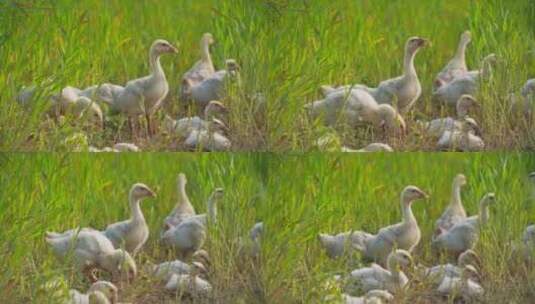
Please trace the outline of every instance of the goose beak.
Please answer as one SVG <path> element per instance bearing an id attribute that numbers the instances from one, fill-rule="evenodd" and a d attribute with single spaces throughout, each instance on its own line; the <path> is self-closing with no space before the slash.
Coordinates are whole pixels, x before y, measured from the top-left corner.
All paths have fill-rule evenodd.
<path id="1" fill-rule="evenodd" d="M 429 196 L 426 192 L 422 191 L 420 191 L 421 197 L 424 199 L 428 199 L 429 197 Z"/>
<path id="2" fill-rule="evenodd" d="M 148 196 L 152 198 L 156 198 L 157 196 L 155 192 L 151 190 L 149 190 L 149 192 Z"/>
<path id="3" fill-rule="evenodd" d="M 177 47 L 173 46 L 174 45 L 169 45 L 169 51 L 170 53 L 174 53 L 177 54 L 178 52 L 178 44 Z"/>

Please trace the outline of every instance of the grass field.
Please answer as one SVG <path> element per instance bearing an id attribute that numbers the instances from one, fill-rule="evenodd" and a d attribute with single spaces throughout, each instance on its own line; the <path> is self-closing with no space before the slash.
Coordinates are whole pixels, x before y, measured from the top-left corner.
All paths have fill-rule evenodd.
<path id="1" fill-rule="evenodd" d="M 220 207 L 218 224 L 210 230 L 206 248 L 212 256 L 214 267 L 212 282 L 215 287 L 217 303 L 316 303 L 326 295 L 336 292 L 323 287 L 330 276 L 337 273 L 345 273 L 359 266 L 357 262 L 349 260 L 329 260 L 320 249 L 315 235 L 320 232 L 334 232 L 356 229 L 374 231 L 383 226 L 399 221 L 399 193 L 405 185 L 414 184 L 430 194 L 430 199 L 414 203 L 415 214 L 423 231 L 423 239 L 416 252 L 416 261 L 430 264 L 438 260 L 430 254 L 430 240 L 434 222 L 449 200 L 451 180 L 458 173 L 465 173 L 469 183 L 463 191 L 463 200 L 469 214 L 476 212 L 479 199 L 484 193 L 494 191 L 498 202 L 491 212 L 490 223 L 484 231 L 476 249 L 483 259 L 482 272 L 487 293 L 483 303 L 529 303 L 533 297 L 535 272 L 510 257 L 510 241 L 519 239 L 526 225 L 535 221 L 535 207 L 526 178 L 527 173 L 535 167 L 535 158 L 527 154 L 413 154 L 354 157 L 331 155 L 256 155 L 192 154 L 98 155 L 1 154 L 0 193 L 0 253 L 3 262 L 0 266 L 0 296 L 4 303 L 47 303 L 47 294 L 40 293 L 38 287 L 51 278 L 64 275 L 70 286 L 86 290 L 87 283 L 71 268 L 62 266 L 56 262 L 43 239 L 45 230 L 62 230 L 78 226 L 104 227 L 108 224 L 128 217 L 127 194 L 133 182 L 144 182 L 157 192 L 157 198 L 145 201 L 142 207 L 151 229 L 151 236 L 141 255 L 136 258 L 139 267 L 149 261 L 158 262 L 174 257 L 158 243 L 159 230 L 163 219 L 173 207 L 176 197 L 175 182 L 178 171 L 188 175 L 188 193 L 198 210 L 205 210 L 203 202 L 214 187 L 224 187 L 226 192 Z M 236 238 L 245 234 L 251 225 L 258 220 L 264 221 L 266 228 L 262 252 L 262 264 L 255 277 L 238 269 L 245 263 L 237 258 Z M 136 303 L 159 303 L 173 298 L 165 295 L 142 274 L 140 278 L 121 292 L 121 301 Z M 438 303 L 424 296 L 424 291 L 417 286 L 398 300 L 416 303 Z"/>
<path id="2" fill-rule="evenodd" d="M 130 139 L 126 131 L 118 131 L 121 119 L 110 117 L 105 132 L 87 131 L 79 121 L 69 121 L 61 126 L 45 127 L 42 123 L 42 106 L 29 113 L 22 110 L 13 99 L 23 85 L 42 84 L 43 96 L 67 85 L 82 87 L 107 82 L 123 84 L 128 80 L 148 74 L 147 52 L 152 41 L 159 37 L 180 45 L 180 54 L 162 59 L 171 88 L 164 111 L 176 116 L 178 108 L 177 93 L 181 75 L 199 58 L 198 41 L 203 32 L 212 32 L 218 43 L 212 49 L 216 66 L 221 68 L 225 58 L 235 58 L 241 66 L 242 87 L 232 92 L 224 102 L 231 107 L 230 124 L 233 150 L 276 151 L 311 150 L 317 138 L 329 131 L 306 118 L 302 105 L 319 98 L 318 87 L 323 84 L 365 83 L 371 85 L 400 74 L 403 46 L 408 37 L 417 35 L 431 39 L 433 45 L 419 54 L 416 61 L 424 92 L 414 110 L 406 119 L 411 129 L 415 120 L 441 116 L 446 113 L 433 108 L 430 99 L 432 79 L 454 53 L 460 33 L 466 30 L 472 31 L 473 41 L 468 50 L 468 65 L 475 70 L 481 58 L 495 52 L 500 59 L 491 81 L 483 86 L 478 98 L 483 106 L 481 111 L 475 115 L 483 129 L 484 138 L 490 150 L 509 150 L 532 149 L 534 145 L 532 123 L 511 116 L 508 95 L 519 90 L 527 79 L 535 75 L 534 34 L 535 7 L 530 0 L 500 1 L 437 0 L 419 1 L 291 1 L 287 0 L 187 1 L 97 1 L 11 1 L 0 2 L 0 101 L 0 149 L 5 151 L 38 150 L 65 150 L 64 139 L 79 131 L 86 131 L 90 145 L 102 146 Z M 341 135 L 344 144 L 355 148 L 383 138 L 367 130 L 345 130 Z M 389 143 L 399 150 L 430 150 L 433 146 L 429 140 L 412 132 L 405 140 L 389 139 Z M 155 138 L 138 141 L 144 150 L 169 150 L 172 146 L 170 138 L 160 133 Z M 250 98 L 260 92 L 268 103 L 266 108 L 257 105 Z"/>

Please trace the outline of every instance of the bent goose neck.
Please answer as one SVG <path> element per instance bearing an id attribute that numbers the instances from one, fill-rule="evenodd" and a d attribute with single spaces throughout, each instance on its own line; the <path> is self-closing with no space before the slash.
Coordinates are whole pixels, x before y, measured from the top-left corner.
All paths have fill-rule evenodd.
<path id="1" fill-rule="evenodd" d="M 401 200 L 402 215 L 402 219 L 403 223 L 416 223 L 416 219 L 412 211 L 412 201 L 409 199 L 403 197 L 403 194 Z"/>

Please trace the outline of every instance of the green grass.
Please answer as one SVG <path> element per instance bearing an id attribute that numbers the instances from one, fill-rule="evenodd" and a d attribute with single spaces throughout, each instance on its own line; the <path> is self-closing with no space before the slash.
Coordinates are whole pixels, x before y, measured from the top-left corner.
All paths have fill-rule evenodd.
<path id="1" fill-rule="evenodd" d="M 405 185 L 414 184 L 430 194 L 430 199 L 415 203 L 414 210 L 423 232 L 423 239 L 416 252 L 417 260 L 429 265 L 439 260 L 430 253 L 430 240 L 434 222 L 449 200 L 451 179 L 458 173 L 465 173 L 469 184 L 463 191 L 463 201 L 470 215 L 475 213 L 479 199 L 486 192 L 495 192 L 499 203 L 492 208 L 490 223 L 484 231 L 476 249 L 483 259 L 484 288 L 488 291 L 484 303 L 528 303 L 533 297 L 535 272 L 511 257 L 509 241 L 519 239 L 526 225 L 535 221 L 535 207 L 526 178 L 528 171 L 535 167 L 535 158 L 528 154 L 412 154 L 353 157 L 336 155 L 324 156 L 318 154 L 285 156 L 272 154 L 241 155 L 209 154 L 202 155 L 182 154 L 106 155 L 62 154 L 1 154 L 0 193 L 0 255 L 3 261 L 0 266 L 0 296 L 5 303 L 46 303 L 47 295 L 39 292 L 40 285 L 56 276 L 65 276 L 70 286 L 85 290 L 88 284 L 70 267 L 58 264 L 42 238 L 46 230 L 59 231 L 78 226 L 104 227 L 109 223 L 128 218 L 127 193 L 133 182 L 145 182 L 159 195 L 143 203 L 142 207 L 151 228 L 151 238 L 137 261 L 141 268 L 147 261 L 158 262 L 174 257 L 158 244 L 158 235 L 163 219 L 173 207 L 176 197 L 175 182 L 178 171 L 188 175 L 188 192 L 197 210 L 205 210 L 203 201 L 215 187 L 225 187 L 226 194 L 220 207 L 218 224 L 210 230 L 206 248 L 212 256 L 214 265 L 212 280 L 219 303 L 314 303 L 333 291 L 323 287 L 330 276 L 336 273 L 346 273 L 360 265 L 352 260 L 329 260 L 320 249 L 315 235 L 320 232 L 336 232 L 354 229 L 374 231 L 383 226 L 399 221 L 399 193 Z M 236 237 L 246 234 L 250 226 L 261 219 L 266 224 L 266 235 L 263 241 L 262 266 L 258 271 L 259 284 L 252 282 L 250 273 L 239 270 L 245 263 L 237 257 Z M 122 291 L 122 300 L 137 303 L 160 303 L 166 296 L 142 274 L 139 279 Z M 423 290 L 404 295 L 414 303 L 433 303 L 417 297 Z M 262 293 L 255 293 L 252 286 L 262 286 Z"/>
<path id="2" fill-rule="evenodd" d="M 199 57 L 198 40 L 203 32 L 212 32 L 218 42 L 213 49 L 216 66 L 221 67 L 225 58 L 236 58 L 242 67 L 243 86 L 224 101 L 231 107 L 230 124 L 234 150 L 267 150 L 272 151 L 311 150 L 315 140 L 327 131 L 304 116 L 302 105 L 319 98 L 318 87 L 323 84 L 365 83 L 371 85 L 400 74 L 403 45 L 408 37 L 417 35 L 429 38 L 434 44 L 419 54 L 416 61 L 424 92 L 415 109 L 406 119 L 411 127 L 416 119 L 426 119 L 447 114 L 432 107 L 430 99 L 431 83 L 435 75 L 452 56 L 460 34 L 467 29 L 473 32 L 473 41 L 468 50 L 468 65 L 475 70 L 481 58 L 494 52 L 501 58 L 492 80 L 484 85 L 478 97 L 484 108 L 475 115 L 483 128 L 488 148 L 492 150 L 532 149 L 534 145 L 532 123 L 519 119 L 510 113 L 508 95 L 518 91 L 527 79 L 534 77 L 535 65 L 534 31 L 535 9 L 530 0 L 503 1 L 433 0 L 424 1 L 303 1 L 274 0 L 200 1 L 125 1 L 61 1 L 5 1 L 0 4 L 0 59 L 3 71 L 0 76 L 0 150 L 61 150 L 63 139 L 85 129 L 82 123 L 71 121 L 61 126 L 46 127 L 42 125 L 42 106 L 31 113 L 24 112 L 13 99 L 22 85 L 46 83 L 43 92 L 53 92 L 67 85 L 83 87 L 104 82 L 124 84 L 127 80 L 148 74 L 147 54 L 150 43 L 157 38 L 165 38 L 174 43 L 180 43 L 180 54 L 162 59 L 172 89 L 164 110 L 176 116 L 178 107 L 177 94 L 180 77 Z M 117 131 L 121 119 L 111 118 L 104 133 L 87 131 L 90 144 L 101 146 L 130 138 L 126 131 Z M 380 135 L 365 131 L 345 130 L 340 134 L 345 144 L 356 148 L 381 139 Z M 401 150 L 430 150 L 434 144 L 412 131 L 407 140 L 388 139 L 390 144 Z M 171 149 L 171 139 L 161 134 L 155 138 L 138 142 L 146 150 Z M 260 91 L 267 99 L 267 107 L 260 112 L 250 97 Z"/>

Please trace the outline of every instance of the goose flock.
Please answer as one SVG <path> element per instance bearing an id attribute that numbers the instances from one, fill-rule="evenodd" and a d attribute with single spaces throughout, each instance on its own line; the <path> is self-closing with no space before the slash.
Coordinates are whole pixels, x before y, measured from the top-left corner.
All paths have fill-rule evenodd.
<path id="1" fill-rule="evenodd" d="M 344 275 L 336 275 L 335 282 L 343 286 L 343 303 L 392 303 L 398 294 L 409 288 L 412 281 L 429 283 L 437 296 L 471 301 L 482 297 L 484 293 L 481 271 L 482 263 L 475 250 L 481 230 L 487 227 L 490 215 L 489 208 L 496 204 L 495 193 L 486 193 L 480 201 L 478 214 L 469 217 L 463 206 L 461 191 L 468 181 L 462 173 L 453 178 L 450 202 L 436 223 L 430 246 L 435 253 L 455 259 L 456 263 L 441 264 L 430 267 L 415 263 L 413 257 L 416 247 L 421 243 L 422 233 L 412 207 L 413 202 L 428 198 L 427 193 L 415 186 L 406 186 L 399 197 L 402 217 L 400 222 L 380 229 L 376 234 L 354 230 L 333 235 L 320 233 L 318 239 L 321 247 L 329 257 L 334 259 L 359 253 L 364 261 L 374 262 L 369 266 L 355 269 Z M 77 228 L 62 232 L 46 232 L 46 241 L 59 261 L 75 268 L 92 283 L 86 294 L 70 289 L 67 303 L 118 303 L 118 288 L 114 283 L 127 284 L 139 276 L 139 270 L 144 272 L 160 285 L 161 290 L 172 295 L 206 300 L 213 297 L 213 287 L 210 281 L 211 265 L 210 256 L 203 246 L 210 232 L 210 226 L 217 224 L 217 207 L 224 194 L 223 188 L 215 188 L 206 203 L 206 213 L 197 213 L 186 192 L 187 179 L 185 174 L 179 173 L 177 180 L 177 201 L 175 207 L 164 220 L 160 234 L 160 244 L 174 253 L 178 259 L 155 264 L 149 263 L 140 270 L 135 260 L 149 238 L 149 229 L 141 208 L 141 202 L 146 199 L 155 198 L 156 194 L 145 184 L 135 183 L 129 193 L 130 219 L 108 225 L 103 231 L 90 228 Z M 258 263 L 261 252 L 261 239 L 264 232 L 264 224 L 258 221 L 251 229 L 248 236 L 236 238 L 240 257 L 252 259 Z M 535 251 L 535 224 L 527 227 L 521 240 L 512 246 L 515 252 L 528 262 L 532 264 Z M 103 271 L 110 274 L 112 283 L 98 278 Z M 535 184 L 535 171 L 529 175 L 530 183 Z M 325 301 L 333 300 L 332 296 L 327 296 Z"/>
<path id="2" fill-rule="evenodd" d="M 68 115 L 77 119 L 83 118 L 103 129 L 105 125 L 106 115 L 121 115 L 126 118 L 134 141 L 140 138 L 139 117 L 145 117 L 146 133 L 149 138 L 158 131 L 153 117 L 161 108 L 169 92 L 169 84 L 160 61 L 161 55 L 178 53 L 178 49 L 166 40 L 158 39 L 152 43 L 149 53 L 150 75 L 129 81 L 123 86 L 110 83 L 104 83 L 83 89 L 68 86 L 48 98 L 45 115 L 56 120 Z M 228 130 L 225 120 L 225 114 L 229 111 L 221 101 L 226 97 L 226 83 L 239 80 L 240 67 L 234 59 L 228 59 L 225 63 L 225 69 L 216 71 L 211 58 L 210 45 L 215 42 L 211 34 L 205 33 L 201 40 L 201 59 L 183 75 L 180 96 L 181 104 L 185 107 L 191 105 L 205 116 L 183 117 L 177 120 L 165 115 L 165 130 L 181 145 L 191 150 L 225 151 L 230 149 L 231 143 L 227 136 Z M 25 108 L 31 109 L 36 105 L 32 101 L 39 96 L 41 88 L 34 85 L 22 89 L 17 98 L 18 102 Z M 101 149 L 93 146 L 88 147 L 90 152 L 106 152 L 139 151 L 139 148 L 132 143 L 120 143 L 137 147 L 133 149 L 121 149 L 106 147 Z M 107 111 L 102 110 L 106 107 Z"/>
<path id="3" fill-rule="evenodd" d="M 320 87 L 324 98 L 304 105 L 305 112 L 314 119 L 318 119 L 327 126 L 335 128 L 341 124 L 354 128 L 369 125 L 387 136 L 395 135 L 402 136 L 407 134 L 406 114 L 413 110 L 422 93 L 422 88 L 415 65 L 415 58 L 419 51 L 429 45 L 429 40 L 419 37 L 411 37 L 406 41 L 402 75 L 379 83 L 376 87 L 359 84 L 336 86 L 325 85 Z M 124 86 L 110 83 L 104 83 L 83 89 L 68 86 L 48 98 L 45 115 L 57 120 L 64 116 L 93 121 L 99 128 L 104 128 L 107 116 L 118 114 L 126 118 L 134 141 L 138 140 L 141 134 L 138 127 L 140 117 L 145 117 L 148 138 L 156 133 L 159 122 L 153 121 L 155 115 L 161 108 L 170 90 L 160 59 L 162 55 L 179 53 L 176 47 L 161 38 L 151 44 L 149 55 L 150 75 L 129 81 Z M 166 114 L 163 131 L 173 136 L 179 146 L 193 150 L 226 151 L 232 147 L 228 137 L 227 116 L 228 110 L 222 102 L 228 95 L 227 84 L 234 83 L 240 85 L 240 65 L 233 59 L 227 59 L 223 70 L 216 70 L 209 50 L 215 40 L 210 33 L 205 33 L 200 40 L 201 58 L 182 77 L 179 93 L 180 108 L 187 109 L 192 106 L 202 116 L 172 118 Z M 485 147 L 478 121 L 469 116 L 473 109 L 480 106 L 476 99 L 482 84 L 491 78 L 493 68 L 499 59 L 493 53 L 482 59 L 478 70 L 469 70 L 466 63 L 466 50 L 472 39 L 471 33 L 467 31 L 461 35 L 459 44 L 454 56 L 437 75 L 433 83 L 432 101 L 437 106 L 456 109 L 456 117 L 437 118 L 430 121 L 416 121 L 417 131 L 435 140 L 435 148 L 441 150 L 482 151 Z M 526 118 L 531 117 L 535 92 L 535 79 L 531 79 L 524 85 L 519 96 L 511 94 L 511 108 L 524 114 Z M 39 96 L 42 90 L 36 85 L 21 89 L 17 99 L 24 108 L 32 108 L 34 97 Z M 118 152 L 118 149 L 90 147 L 92 152 Z M 341 152 L 367 152 L 367 149 L 354 149 L 343 146 Z M 391 151 L 390 146 L 369 151 Z"/>
<path id="4" fill-rule="evenodd" d="M 468 216 L 462 204 L 461 189 L 467 182 L 464 174 L 459 174 L 453 179 L 451 198 L 449 204 L 435 224 L 435 230 L 430 243 L 434 253 L 456 259 L 456 264 L 447 263 L 430 267 L 415 264 L 413 256 L 416 246 L 421 242 L 421 232 L 416 218 L 412 211 L 412 203 L 417 200 L 427 198 L 427 194 L 415 186 L 408 186 L 401 192 L 401 222 L 382 228 L 375 234 L 363 231 L 352 230 L 334 235 L 319 233 L 318 239 L 327 256 L 334 259 L 359 253 L 364 261 L 372 262 L 371 266 L 355 269 L 345 275 L 337 275 L 333 279 L 343 287 L 342 303 L 394 303 L 395 295 L 411 288 L 410 281 L 430 283 L 434 295 L 470 303 L 483 297 L 485 291 L 482 284 L 481 261 L 475 250 L 481 230 L 486 228 L 489 218 L 489 208 L 496 203 L 495 193 L 487 193 L 480 199 L 478 215 Z M 526 228 L 522 240 L 513 246 L 515 251 L 527 262 L 532 263 L 535 250 L 535 224 Z M 535 183 L 535 173 L 530 173 L 529 178 L 531 183 Z M 378 298 L 373 301 L 367 301 L 370 297 Z"/>
<path id="5" fill-rule="evenodd" d="M 45 240 L 59 261 L 73 266 L 92 283 L 86 294 L 71 289 L 65 303 L 80 304 L 99 304 L 118 303 L 118 288 L 114 283 L 129 283 L 137 277 L 139 270 L 135 258 L 143 248 L 149 237 L 149 228 L 141 208 L 141 203 L 144 199 L 157 197 L 155 193 L 145 184 L 137 183 L 130 188 L 129 197 L 130 219 L 108 225 L 103 231 L 90 228 L 77 228 L 62 232 L 46 232 Z M 210 256 L 203 246 L 209 233 L 209 226 L 217 222 L 217 205 L 224 192 L 222 188 L 216 188 L 207 201 L 207 213 L 198 214 L 190 201 L 186 191 L 187 180 L 185 175 L 180 173 L 177 180 L 178 200 L 176 206 L 164 220 L 160 240 L 162 245 L 173 250 L 180 259 L 162 262 L 156 265 L 148 264 L 142 269 L 156 281 L 162 283 L 162 290 L 176 296 L 209 299 L 212 295 L 212 286 L 208 279 L 210 268 Z M 241 253 L 253 258 L 259 254 L 261 237 L 263 233 L 263 222 L 258 222 L 252 228 L 248 238 L 237 238 Z M 101 280 L 96 275 L 100 272 L 110 273 L 112 282 Z"/>
<path id="6" fill-rule="evenodd" d="M 403 64 L 403 72 L 401 76 L 380 82 L 377 87 L 355 84 L 338 86 L 324 85 L 320 88 L 324 98 L 305 105 L 304 108 L 310 117 L 320 120 L 324 125 L 335 128 L 344 125 L 354 128 L 359 126 L 370 125 L 387 136 L 394 135 L 406 135 L 407 127 L 404 115 L 411 111 L 422 93 L 422 87 L 416 70 L 414 61 L 417 53 L 429 44 L 428 40 L 418 37 L 410 37 L 406 43 Z M 466 31 L 461 36 L 459 44 L 454 56 L 438 74 L 433 83 L 432 102 L 439 107 L 456 108 L 456 117 L 437 118 L 430 121 L 417 121 L 418 131 L 435 140 L 435 148 L 439 150 L 456 151 L 483 151 L 485 146 L 479 125 L 470 115 L 473 109 L 481 107 L 476 98 L 483 83 L 488 82 L 492 74 L 492 70 L 498 59 L 494 53 L 482 59 L 480 66 L 477 70 L 469 70 L 466 63 L 465 54 L 472 37 L 470 32 Z M 527 81 L 521 92 L 521 99 L 512 94 L 511 98 L 511 107 L 529 118 L 531 114 L 535 92 L 535 78 Z M 341 152 L 366 152 L 342 146 Z M 380 151 L 388 151 L 392 148 L 388 148 Z"/>

